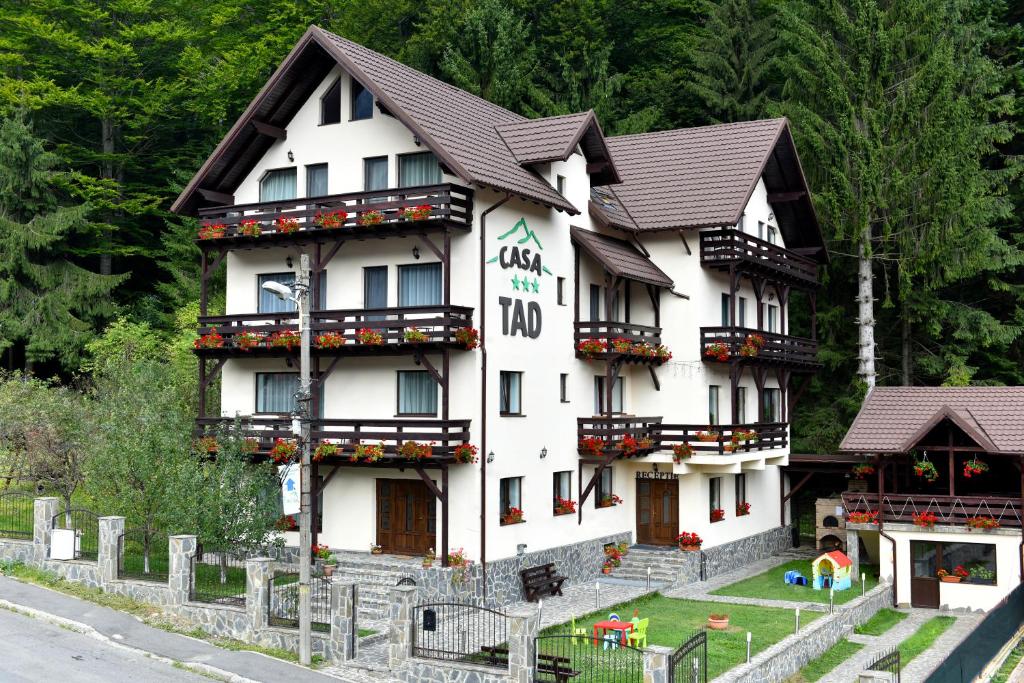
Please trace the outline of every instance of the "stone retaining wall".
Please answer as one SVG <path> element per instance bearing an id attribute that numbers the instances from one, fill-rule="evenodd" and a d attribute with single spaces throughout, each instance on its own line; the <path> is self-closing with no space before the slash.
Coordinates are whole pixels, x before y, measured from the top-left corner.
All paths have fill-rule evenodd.
<path id="1" fill-rule="evenodd" d="M 737 569 L 739 557 L 745 563 L 768 558 L 792 547 L 792 534 L 791 525 L 787 525 L 704 550 L 705 566 L 705 579 Z M 699 580 L 699 565 L 696 578 L 689 578 L 689 581 Z"/>

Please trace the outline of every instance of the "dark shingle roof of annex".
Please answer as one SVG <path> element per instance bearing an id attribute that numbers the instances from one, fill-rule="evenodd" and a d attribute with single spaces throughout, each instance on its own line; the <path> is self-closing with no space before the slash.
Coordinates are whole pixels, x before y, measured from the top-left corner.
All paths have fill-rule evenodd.
<path id="1" fill-rule="evenodd" d="M 591 231 L 571 227 L 571 239 L 587 253 L 598 261 L 607 271 L 616 276 L 661 287 L 673 287 L 673 280 L 646 256 L 630 243 Z"/>

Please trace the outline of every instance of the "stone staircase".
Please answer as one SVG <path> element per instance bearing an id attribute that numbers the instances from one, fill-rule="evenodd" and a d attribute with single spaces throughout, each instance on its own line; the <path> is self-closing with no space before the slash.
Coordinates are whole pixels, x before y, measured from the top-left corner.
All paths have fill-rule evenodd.
<path id="1" fill-rule="evenodd" d="M 418 558 L 414 562 L 389 556 L 376 556 L 358 553 L 343 553 L 337 555 L 338 565 L 335 570 L 335 574 L 353 580 L 358 585 L 358 611 L 357 618 L 360 626 L 387 620 L 389 608 L 389 592 L 401 579 L 415 576 L 420 563 Z"/>
<path id="2" fill-rule="evenodd" d="M 654 550 L 645 548 L 631 547 L 628 554 L 621 561 L 621 565 L 613 570 L 610 576 L 614 578 L 646 582 L 648 575 L 647 571 L 649 566 L 651 570 L 651 584 L 673 584 L 686 566 L 686 558 L 678 550 L 671 548 L 664 550 Z"/>

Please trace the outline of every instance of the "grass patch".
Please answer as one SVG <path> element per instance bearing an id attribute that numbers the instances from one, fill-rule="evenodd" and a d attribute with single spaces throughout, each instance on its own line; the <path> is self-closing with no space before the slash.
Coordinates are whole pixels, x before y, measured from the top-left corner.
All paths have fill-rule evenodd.
<path id="1" fill-rule="evenodd" d="M 913 659 L 931 646 L 937 638 L 949 628 L 956 621 L 955 617 L 939 616 L 933 618 L 926 622 L 913 634 L 899 644 L 901 666 L 904 667 Z"/>
<path id="2" fill-rule="evenodd" d="M 715 595 L 828 604 L 829 600 L 829 590 L 815 590 L 809 586 L 798 586 L 784 584 L 784 576 L 787 571 L 797 570 L 811 581 L 811 564 L 809 560 L 793 560 L 757 575 L 723 587 L 711 593 Z M 835 592 L 835 604 L 843 604 L 861 596 L 858 576 L 850 589 Z M 861 567 L 866 575 L 866 590 L 871 591 L 878 583 L 875 572 L 865 565 Z"/>
<path id="3" fill-rule="evenodd" d="M 373 635 L 377 633 L 375 630 L 363 628 L 357 628 L 357 636 L 360 638 L 367 637 Z"/>
<path id="4" fill-rule="evenodd" d="M 698 628 L 705 625 L 710 614 L 727 613 L 730 619 L 730 627 L 725 631 L 708 631 L 708 681 L 745 661 L 746 651 L 746 631 L 753 632 L 752 654 L 756 654 L 792 634 L 795 622 L 794 610 L 676 599 L 654 594 L 608 607 L 576 619 L 577 628 L 584 627 L 590 635 L 594 622 L 606 620 L 610 612 L 616 612 L 625 620 L 631 619 L 634 608 L 638 608 L 640 618 L 650 618 L 648 633 L 648 644 L 676 648 Z M 568 630 L 568 623 L 543 629 L 542 635 L 565 634 Z M 802 626 L 820 617 L 821 613 L 806 612 L 801 615 Z"/>
<path id="5" fill-rule="evenodd" d="M 906 619 L 909 615 L 904 612 L 900 612 L 890 608 L 884 608 L 880 610 L 865 623 L 855 628 L 855 633 L 859 634 L 876 636 L 881 635 L 897 624 Z"/>
<path id="6" fill-rule="evenodd" d="M 1008 683 L 1010 675 L 1024 656 L 1024 640 L 1018 642 L 1007 658 L 993 677 L 990 683 Z"/>
<path id="7" fill-rule="evenodd" d="M 813 683 L 832 671 L 864 647 L 864 645 L 851 642 L 844 638 L 837 643 L 817 658 L 813 660 L 803 667 L 798 674 L 788 679 L 787 683 Z"/>

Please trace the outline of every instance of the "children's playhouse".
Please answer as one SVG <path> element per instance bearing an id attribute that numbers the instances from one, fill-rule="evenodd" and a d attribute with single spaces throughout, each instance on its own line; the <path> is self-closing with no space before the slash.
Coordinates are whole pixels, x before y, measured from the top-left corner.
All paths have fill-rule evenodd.
<path id="1" fill-rule="evenodd" d="M 812 562 L 812 587 L 816 590 L 827 590 L 832 589 L 838 591 L 850 588 L 852 583 L 852 562 L 842 551 L 832 551 L 821 555 Z"/>

